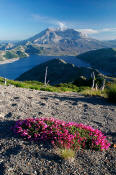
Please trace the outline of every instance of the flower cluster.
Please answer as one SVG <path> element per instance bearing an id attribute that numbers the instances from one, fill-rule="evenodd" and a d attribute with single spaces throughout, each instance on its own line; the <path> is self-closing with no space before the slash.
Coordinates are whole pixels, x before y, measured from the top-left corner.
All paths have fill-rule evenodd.
<path id="1" fill-rule="evenodd" d="M 80 148 L 98 150 L 104 150 L 109 148 L 110 144 L 106 139 L 106 135 L 105 137 L 102 132 L 97 129 L 92 128 L 91 126 L 87 126 L 83 124 L 80 124 L 72 122 L 67 122 L 53 118 L 27 118 L 29 119 L 22 120 L 18 120 L 13 128 L 14 133 L 19 135 L 28 139 L 37 141 L 40 140 L 45 141 L 47 140 L 51 142 L 54 146 L 58 146 L 62 148 L 67 148 L 76 150 Z"/>

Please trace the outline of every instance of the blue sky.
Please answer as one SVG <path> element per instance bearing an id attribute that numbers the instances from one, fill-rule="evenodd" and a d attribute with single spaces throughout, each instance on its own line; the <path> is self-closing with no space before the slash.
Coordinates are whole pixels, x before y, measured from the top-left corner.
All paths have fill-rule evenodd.
<path id="1" fill-rule="evenodd" d="M 98 39 L 116 39 L 116 0 L 0 0 L 0 40 L 10 40 L 25 39 L 49 27 L 52 28 L 52 27 L 56 28 L 59 27 L 66 28 L 64 27 L 73 28 L 82 31 L 92 37 Z"/>

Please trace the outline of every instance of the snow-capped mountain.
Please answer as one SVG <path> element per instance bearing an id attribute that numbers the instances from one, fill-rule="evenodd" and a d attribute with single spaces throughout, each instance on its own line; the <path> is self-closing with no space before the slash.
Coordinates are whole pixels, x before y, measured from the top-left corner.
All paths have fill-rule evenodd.
<path id="1" fill-rule="evenodd" d="M 107 47 L 108 46 L 101 41 L 94 39 L 90 38 L 85 34 L 76 30 L 72 29 L 63 29 L 65 30 L 57 29 L 53 29 L 49 28 L 45 30 L 26 40 L 26 43 L 33 44 L 42 48 L 43 48 L 44 55 L 45 54 L 50 55 L 77 55 L 84 52 L 91 50 L 96 49 Z"/>

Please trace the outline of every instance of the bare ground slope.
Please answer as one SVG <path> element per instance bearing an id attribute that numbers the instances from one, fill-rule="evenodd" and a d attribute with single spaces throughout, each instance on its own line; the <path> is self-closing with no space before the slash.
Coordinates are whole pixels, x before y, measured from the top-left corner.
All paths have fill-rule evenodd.
<path id="1" fill-rule="evenodd" d="M 47 143 L 43 145 L 42 143 L 40 144 L 32 142 L 31 143 L 20 138 L 15 137 L 11 131 L 11 127 L 14 123 L 15 120 L 22 119 L 30 117 L 53 117 L 67 121 L 73 121 L 86 124 L 102 130 L 106 134 L 108 138 L 112 143 L 116 143 L 116 106 L 99 97 L 85 97 L 76 93 L 55 93 L 32 90 L 26 89 L 18 88 L 11 86 L 6 87 L 4 86 L 0 86 L 0 175 L 65 175 L 115 175 L 116 171 L 116 149 L 111 147 L 108 151 L 100 152 L 96 152 L 88 150 L 79 150 L 76 155 L 76 158 L 74 162 L 70 163 L 61 159 L 56 155 L 54 154 L 54 150 Z"/>

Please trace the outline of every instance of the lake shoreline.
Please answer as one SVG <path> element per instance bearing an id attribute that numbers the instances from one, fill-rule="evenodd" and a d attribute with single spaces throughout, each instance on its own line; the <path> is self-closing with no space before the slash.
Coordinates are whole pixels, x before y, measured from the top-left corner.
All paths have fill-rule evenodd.
<path id="1" fill-rule="evenodd" d="M 21 59 L 20 59 L 27 58 L 27 57 L 20 58 L 19 56 L 18 58 L 7 59 L 7 60 L 0 61 L 0 65 L 2 65 L 2 64 L 9 64 L 9 63 L 12 63 Z M 43 56 L 43 57 L 62 57 L 62 56 L 50 56 L 50 55 L 36 55 L 36 56 Z M 70 57 L 70 56 L 67 55 L 67 56 L 64 56 L 64 57 Z M 71 57 L 73 57 L 72 55 Z M 29 57 L 29 56 L 28 56 Z M 74 56 L 75 57 L 75 56 Z"/>
<path id="2" fill-rule="evenodd" d="M 13 63 L 14 62 L 19 60 L 20 59 L 22 58 L 12 58 L 14 59 L 3 60 L 5 61 L 0 61 L 0 65 L 3 64 Z"/>
<path id="3" fill-rule="evenodd" d="M 44 63 L 53 59 L 56 59 L 56 56 L 45 56 L 31 55 L 31 56 L 23 58 L 14 58 L 9 60 L 1 61 L 0 62 L 0 76 L 5 77 L 9 79 L 13 79 L 14 80 L 18 77 L 23 73 L 33 68 L 33 67 L 38 65 Z M 73 64 L 78 67 L 89 67 L 88 64 L 85 63 L 77 58 L 78 57 L 72 56 L 59 56 L 59 59 L 61 59 L 65 61 L 70 64 Z"/>

